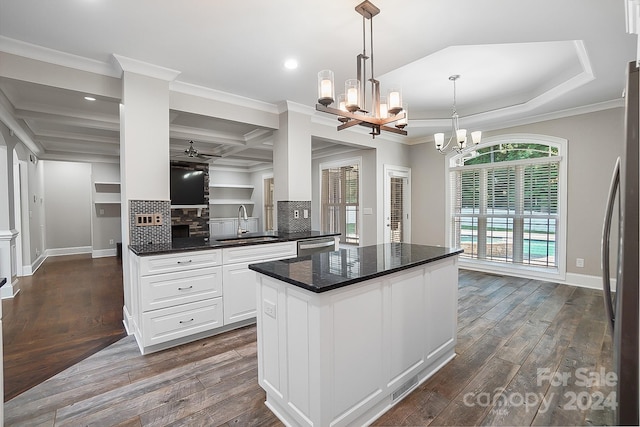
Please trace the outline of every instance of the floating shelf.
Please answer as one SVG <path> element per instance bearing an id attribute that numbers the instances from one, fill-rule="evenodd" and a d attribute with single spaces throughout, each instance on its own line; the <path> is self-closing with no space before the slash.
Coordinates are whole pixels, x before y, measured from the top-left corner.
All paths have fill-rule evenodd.
<path id="1" fill-rule="evenodd" d="M 103 193 L 119 193 L 120 191 L 120 183 L 118 182 L 101 182 L 97 181 L 94 183 L 95 189 L 96 187 L 96 192 Z"/>
<path id="2" fill-rule="evenodd" d="M 254 185 L 248 184 L 210 184 L 209 187 L 212 188 L 227 188 L 246 189 L 254 189 L 255 187 Z"/>
<path id="3" fill-rule="evenodd" d="M 248 199 L 216 199 L 208 201 L 210 204 L 221 205 L 227 204 L 228 205 L 232 205 L 236 204 L 239 205 L 244 204 L 249 205 L 253 205 L 254 203 L 252 200 Z"/>
<path id="4" fill-rule="evenodd" d="M 173 209 L 202 209 L 207 207 L 206 203 L 201 205 L 171 205 L 170 208 Z"/>

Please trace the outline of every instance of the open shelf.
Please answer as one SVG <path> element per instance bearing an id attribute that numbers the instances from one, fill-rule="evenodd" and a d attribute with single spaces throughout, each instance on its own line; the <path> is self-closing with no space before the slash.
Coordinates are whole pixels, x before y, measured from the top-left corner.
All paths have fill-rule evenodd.
<path id="1" fill-rule="evenodd" d="M 254 185 L 248 184 L 221 184 L 217 183 L 219 184 L 210 184 L 209 187 L 212 188 L 226 188 L 245 189 L 255 189 Z"/>
<path id="2" fill-rule="evenodd" d="M 244 204 L 247 205 L 251 205 L 255 203 L 252 200 L 248 199 L 213 199 L 215 200 L 210 200 L 209 204 L 225 205 L 223 204 L 232 205 L 240 205 Z"/>

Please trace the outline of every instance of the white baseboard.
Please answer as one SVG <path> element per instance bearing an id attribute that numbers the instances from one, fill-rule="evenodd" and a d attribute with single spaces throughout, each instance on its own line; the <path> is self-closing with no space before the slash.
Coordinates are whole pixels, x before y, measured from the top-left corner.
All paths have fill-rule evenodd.
<path id="1" fill-rule="evenodd" d="M 16 277 L 11 283 L 7 282 L 0 290 L 0 298 L 3 299 L 9 299 L 14 297 L 20 290 L 18 277 Z"/>
<path id="2" fill-rule="evenodd" d="M 112 257 L 117 255 L 117 251 L 116 248 L 112 248 L 108 249 L 92 250 L 92 258 Z"/>
<path id="3" fill-rule="evenodd" d="M 594 289 L 602 290 L 603 284 L 602 277 L 598 276 L 585 275 L 581 274 L 573 273 L 566 273 L 566 279 L 564 283 L 569 285 L 587 288 Z M 611 282 L 611 286 L 613 292 L 616 288 L 616 279 L 612 277 Z"/>
<path id="4" fill-rule="evenodd" d="M 78 247 L 58 248 L 46 249 L 46 257 L 53 256 L 75 255 L 78 254 L 92 254 L 92 246 L 84 246 L 82 247 Z"/>
<path id="5" fill-rule="evenodd" d="M 572 273 L 566 273 L 564 281 L 559 277 L 546 277 L 533 274 L 527 274 L 527 270 L 519 271 L 506 271 L 504 270 L 491 268 L 483 265 L 465 264 L 461 263 L 459 268 L 469 270 L 480 271 L 494 274 L 527 278 L 574 286 L 592 289 L 602 290 L 603 286 L 602 279 L 600 276 L 595 276 Z M 616 288 L 616 278 L 611 278 L 611 286 L 613 292 Z"/>
<path id="6" fill-rule="evenodd" d="M 41 254 L 36 258 L 32 264 L 28 265 L 23 265 L 22 272 L 24 277 L 25 276 L 29 276 L 33 275 L 44 262 L 47 259 L 46 252 Z"/>

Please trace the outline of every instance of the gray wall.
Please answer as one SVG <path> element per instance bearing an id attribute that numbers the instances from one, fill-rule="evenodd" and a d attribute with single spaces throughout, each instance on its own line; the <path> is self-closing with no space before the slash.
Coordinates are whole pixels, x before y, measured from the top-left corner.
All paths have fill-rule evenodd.
<path id="1" fill-rule="evenodd" d="M 91 218 L 92 214 L 91 165 L 87 163 L 82 163 L 51 161 L 42 161 L 43 169 L 45 215 L 46 250 L 91 247 Z"/>
<path id="2" fill-rule="evenodd" d="M 601 233 L 606 201 L 615 159 L 622 154 L 624 134 L 624 108 L 618 108 L 488 132 L 483 137 L 515 133 L 543 134 L 568 139 L 568 182 L 567 273 L 600 276 L 600 255 Z M 410 148 L 413 183 L 412 193 L 413 231 L 413 243 L 446 245 L 445 216 L 445 158 L 433 149 L 433 143 L 416 145 Z M 576 268 L 576 258 L 584 258 L 584 268 Z M 425 218 L 417 223 L 418 217 Z"/>
<path id="3" fill-rule="evenodd" d="M 105 250 L 111 250 L 115 251 L 116 243 L 121 242 L 121 206 L 118 204 L 95 204 L 94 202 L 92 212 L 92 246 L 94 251 L 104 251 L 96 255 L 106 255 Z M 120 193 L 104 195 L 105 194 L 96 194 L 96 189 L 95 182 L 120 182 L 120 169 L 119 164 L 107 163 L 93 163 L 91 166 L 92 175 L 91 180 L 94 200 L 101 200 L 100 197 L 110 200 L 116 198 L 120 199 Z M 113 243 L 109 242 L 113 239 Z"/>

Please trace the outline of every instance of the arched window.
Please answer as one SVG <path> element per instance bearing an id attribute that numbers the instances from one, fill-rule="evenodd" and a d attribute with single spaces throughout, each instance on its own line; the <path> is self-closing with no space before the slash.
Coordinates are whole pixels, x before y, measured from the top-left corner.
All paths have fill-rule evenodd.
<path id="1" fill-rule="evenodd" d="M 552 278 L 564 280 L 565 273 L 566 187 L 566 140 L 549 136 L 519 134 L 488 138 L 472 153 L 455 154 L 449 157 L 449 179 L 448 215 L 451 246 L 462 247 L 461 265 L 482 270 L 509 273 L 533 277 Z"/>

